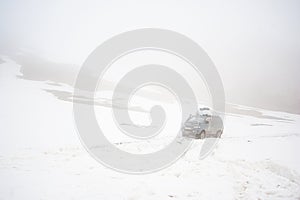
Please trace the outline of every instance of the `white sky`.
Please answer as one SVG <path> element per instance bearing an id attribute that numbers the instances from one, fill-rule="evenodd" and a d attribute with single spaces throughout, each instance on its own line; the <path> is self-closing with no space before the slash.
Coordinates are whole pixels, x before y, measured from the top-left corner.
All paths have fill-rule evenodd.
<path id="1" fill-rule="evenodd" d="M 173 0 L 161 1 L 144 1 L 140 0 L 132 1 L 39 1 L 35 0 L 21 1 L 22 0 L 0 1 L 0 43 L 3 49 L 5 45 L 26 49 L 54 61 L 76 64 L 80 65 L 94 48 L 110 37 L 119 33 L 138 28 L 151 27 L 170 29 L 186 35 L 202 46 L 215 63 L 222 77 L 226 91 L 227 101 L 273 109 L 282 107 L 283 110 L 300 110 L 300 91 L 299 87 L 300 61 L 300 1 L 294 0 L 214 1 L 201 1 L 197 0 L 177 1 Z"/>

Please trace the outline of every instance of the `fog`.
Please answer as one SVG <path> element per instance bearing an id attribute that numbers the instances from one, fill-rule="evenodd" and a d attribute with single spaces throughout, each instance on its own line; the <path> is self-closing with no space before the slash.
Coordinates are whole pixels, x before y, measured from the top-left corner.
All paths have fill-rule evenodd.
<path id="1" fill-rule="evenodd" d="M 204 49 L 211 58 L 218 69 L 224 85 L 227 102 L 268 109 L 284 111 L 295 113 L 300 113 L 300 81 L 298 77 L 300 73 L 300 22 L 300 2 L 295 0 L 280 1 L 274 0 L 260 1 L 173 1 L 55 1 L 0 1 L 0 47 L 1 55 L 5 55 L 23 52 L 27 52 L 57 63 L 63 63 L 73 67 L 72 74 L 79 68 L 91 51 L 108 38 L 123 32 L 135 29 L 149 27 L 169 29 L 183 34 L 195 41 Z M 64 74 L 69 74 L 64 70 Z"/>

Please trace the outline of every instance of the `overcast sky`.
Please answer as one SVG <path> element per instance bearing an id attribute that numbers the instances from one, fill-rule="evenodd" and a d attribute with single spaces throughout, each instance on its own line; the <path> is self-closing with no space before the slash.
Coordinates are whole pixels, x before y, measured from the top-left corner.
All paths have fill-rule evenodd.
<path id="1" fill-rule="evenodd" d="M 179 32 L 189 37 L 203 47 L 218 68 L 223 81 L 228 102 L 237 103 L 271 109 L 300 113 L 300 91 L 299 87 L 300 61 L 300 1 L 295 0 L 239 1 L 201 1 L 197 0 L 191 1 L 164 1 L 160 0 L 148 1 L 57 1 L 39 1 L 35 0 L 21 1 L 0 1 L 0 35 L 1 49 L 9 47 L 13 49 L 24 49 L 54 61 L 59 62 L 81 65 L 92 50 L 104 41 L 112 36 L 129 30 L 147 27 L 164 28 Z"/>

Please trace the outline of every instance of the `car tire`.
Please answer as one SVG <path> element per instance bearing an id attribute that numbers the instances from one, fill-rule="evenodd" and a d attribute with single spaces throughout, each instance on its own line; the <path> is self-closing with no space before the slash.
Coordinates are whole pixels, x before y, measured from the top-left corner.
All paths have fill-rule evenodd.
<path id="1" fill-rule="evenodd" d="M 217 130 L 216 136 L 217 138 L 221 138 L 222 132 L 220 129 L 218 132 Z"/>
<path id="2" fill-rule="evenodd" d="M 203 130 L 198 134 L 197 138 L 200 139 L 205 139 L 206 135 L 205 131 Z"/>

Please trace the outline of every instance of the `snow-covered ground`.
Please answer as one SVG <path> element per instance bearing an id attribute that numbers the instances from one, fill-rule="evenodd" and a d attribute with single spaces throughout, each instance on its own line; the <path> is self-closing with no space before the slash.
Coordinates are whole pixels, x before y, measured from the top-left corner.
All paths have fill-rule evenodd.
<path id="1" fill-rule="evenodd" d="M 226 117 L 224 134 L 213 153 L 202 161 L 198 158 L 203 141 L 196 140 L 187 153 L 170 167 L 154 173 L 145 175 L 132 175 L 120 173 L 107 168 L 93 159 L 82 146 L 78 137 L 73 120 L 72 105 L 70 98 L 71 87 L 67 85 L 60 85 L 50 80 L 40 81 L 21 79 L 20 66 L 7 57 L 0 57 L 3 62 L 0 66 L 0 135 L 0 199 L 132 199 L 223 199 L 300 199 L 300 155 L 300 116 L 288 113 L 271 111 L 238 105 L 228 105 L 228 112 Z M 150 150 L 164 144 L 165 140 L 163 136 L 152 143 L 127 141 L 115 144 L 128 151 Z M 109 109 L 109 102 L 103 101 L 98 104 L 101 109 Z"/>

